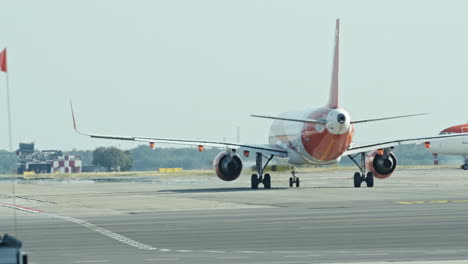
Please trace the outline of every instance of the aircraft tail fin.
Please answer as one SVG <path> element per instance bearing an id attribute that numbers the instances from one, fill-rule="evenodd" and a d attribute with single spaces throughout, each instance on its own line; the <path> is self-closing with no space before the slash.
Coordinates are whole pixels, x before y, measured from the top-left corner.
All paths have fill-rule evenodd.
<path id="1" fill-rule="evenodd" d="M 338 108 L 339 90 L 339 36 L 340 22 L 339 17 L 336 21 L 335 41 L 334 54 L 332 70 L 332 74 L 330 92 L 329 102 L 327 106 L 331 108 Z"/>

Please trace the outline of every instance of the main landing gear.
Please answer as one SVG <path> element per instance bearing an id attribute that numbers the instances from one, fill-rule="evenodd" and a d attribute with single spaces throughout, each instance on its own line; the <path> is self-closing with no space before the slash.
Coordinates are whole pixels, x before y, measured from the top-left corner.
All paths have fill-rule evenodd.
<path id="1" fill-rule="evenodd" d="M 463 156 L 464 160 L 464 164 L 462 166 L 461 164 L 461 169 L 466 170 L 468 170 L 468 156 Z"/>
<path id="2" fill-rule="evenodd" d="M 275 156 L 271 155 L 270 157 L 264 157 L 268 159 L 264 166 L 263 164 L 262 166 L 264 156 L 260 153 L 256 153 L 256 169 L 258 174 L 252 174 L 251 177 L 251 188 L 254 189 L 258 189 L 259 183 L 263 183 L 265 189 L 270 189 L 271 187 L 271 178 L 270 174 L 267 174 L 263 175 L 263 173 L 265 169 L 268 164 L 272 159 Z"/>
<path id="3" fill-rule="evenodd" d="M 348 156 L 357 166 L 360 170 L 360 172 L 355 172 L 354 177 L 354 187 L 357 188 L 361 187 L 361 182 L 366 182 L 367 187 L 373 187 L 374 185 L 374 177 L 372 173 L 373 172 L 366 172 L 365 161 L 365 153 L 363 152 L 364 153 L 359 153 L 353 156 L 351 155 Z M 361 155 L 361 161 L 359 164 L 355 159 L 355 157 L 359 155 Z"/>
<path id="4" fill-rule="evenodd" d="M 300 181 L 299 177 L 296 177 L 296 173 L 297 173 L 294 169 L 294 167 L 292 172 L 291 170 L 292 175 L 293 176 L 289 178 L 289 186 L 292 187 L 293 187 L 294 183 L 295 184 L 297 188 L 298 187 L 300 186 Z"/>

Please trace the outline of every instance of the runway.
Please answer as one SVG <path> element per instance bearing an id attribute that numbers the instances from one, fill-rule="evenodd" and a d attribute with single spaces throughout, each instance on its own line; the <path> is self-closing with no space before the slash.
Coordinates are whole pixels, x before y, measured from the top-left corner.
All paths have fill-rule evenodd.
<path id="1" fill-rule="evenodd" d="M 129 178 L 124 177 L 118 180 L 95 179 L 79 180 L 50 180 L 18 181 L 16 188 L 16 204 L 39 212 L 28 212 L 0 206 L 0 230 L 13 234 L 13 210 L 17 213 L 17 236 L 24 242 L 24 250 L 29 254 L 31 263 L 303 263 L 357 263 L 362 262 L 423 263 L 468 263 L 468 173 L 454 168 L 436 169 L 401 169 L 387 180 L 377 181 L 374 188 L 352 188 L 352 170 L 327 171 L 319 170 L 300 174 L 302 188 L 286 188 L 289 175 L 285 174 L 273 174 L 273 190 L 249 190 L 249 175 L 242 175 L 240 180 L 228 183 L 220 181 L 214 176 L 184 176 Z M 0 203 L 12 204 L 11 181 L 0 181 Z"/>

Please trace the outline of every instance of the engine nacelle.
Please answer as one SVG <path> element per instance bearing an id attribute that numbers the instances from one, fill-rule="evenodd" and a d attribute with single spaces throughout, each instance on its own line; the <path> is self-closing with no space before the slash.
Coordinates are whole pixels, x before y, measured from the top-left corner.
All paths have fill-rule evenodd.
<path id="1" fill-rule="evenodd" d="M 387 178 L 391 176 L 395 169 L 397 164 L 396 158 L 394 154 L 388 151 L 388 154 L 380 155 L 376 149 L 366 154 L 366 158 L 365 162 L 367 170 L 373 173 L 374 177 L 381 179 Z"/>
<path id="2" fill-rule="evenodd" d="M 233 155 L 232 156 L 223 151 L 218 154 L 215 159 L 213 163 L 214 168 L 218 177 L 225 181 L 232 181 L 236 179 L 240 176 L 242 168 L 242 162 L 240 158 L 237 154 Z"/>

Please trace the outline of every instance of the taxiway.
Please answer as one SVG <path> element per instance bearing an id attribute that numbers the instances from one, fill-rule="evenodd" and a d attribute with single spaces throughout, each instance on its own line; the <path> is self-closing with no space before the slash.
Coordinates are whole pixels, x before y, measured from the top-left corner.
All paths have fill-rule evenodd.
<path id="1" fill-rule="evenodd" d="M 236 182 L 222 182 L 212 175 L 180 176 L 175 175 L 109 178 L 16 180 L 15 197 L 12 197 L 12 181 L 4 178 L 0 182 L 0 230 L 15 235 L 13 221 L 16 216 L 16 236 L 21 239 L 32 263 L 220 263 L 366 263 L 421 261 L 420 263 L 468 263 L 468 173 L 455 168 L 399 169 L 390 179 L 377 181 L 374 188 L 352 188 L 351 170 L 318 170 L 300 174 L 302 187 L 298 188 L 287 188 L 289 174 L 273 174 L 272 190 L 250 190 L 248 175 L 243 175 Z M 7 207 L 15 202 L 16 209 Z"/>

